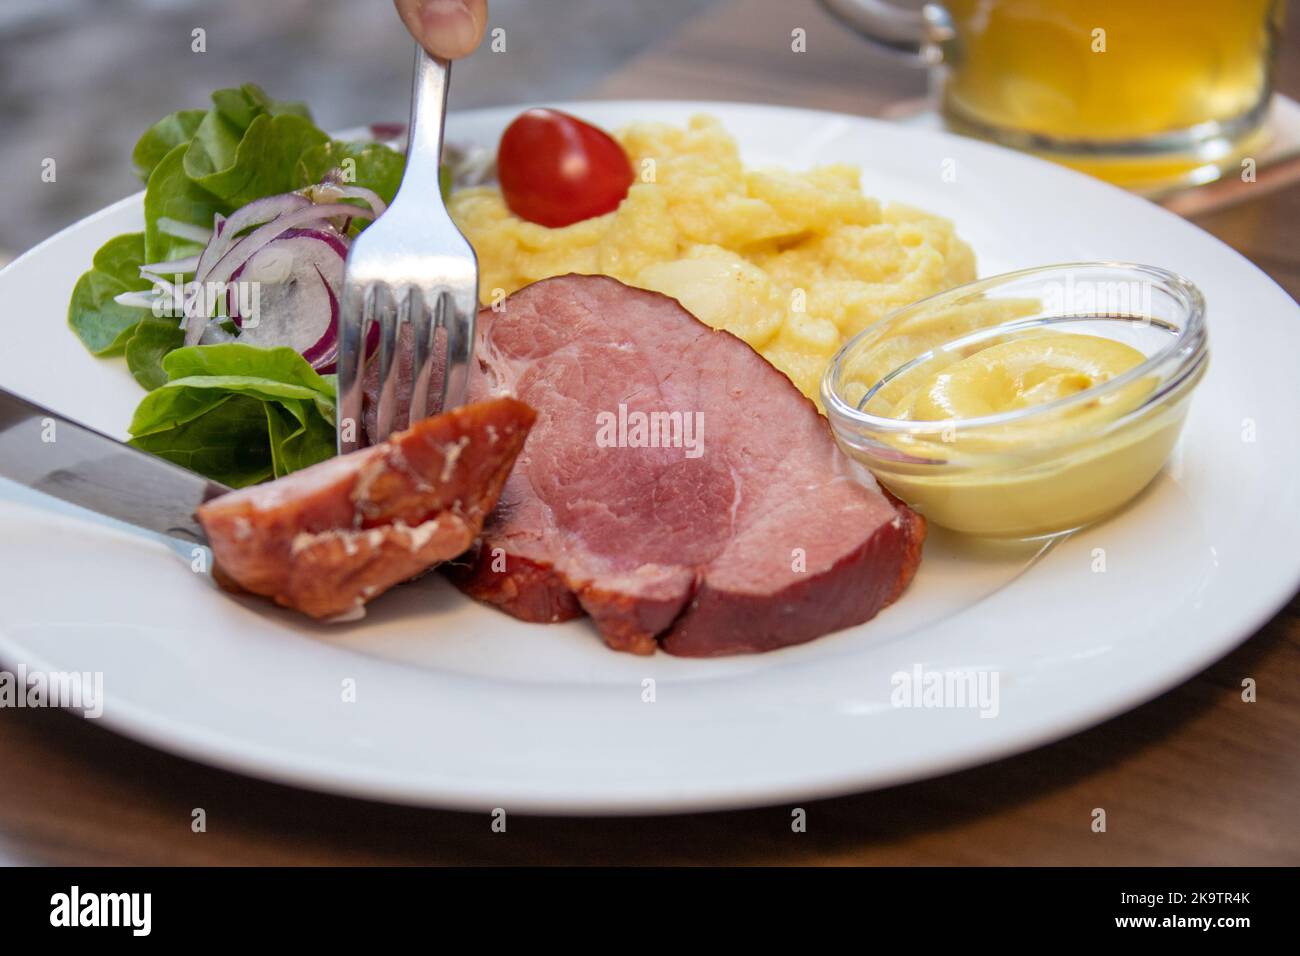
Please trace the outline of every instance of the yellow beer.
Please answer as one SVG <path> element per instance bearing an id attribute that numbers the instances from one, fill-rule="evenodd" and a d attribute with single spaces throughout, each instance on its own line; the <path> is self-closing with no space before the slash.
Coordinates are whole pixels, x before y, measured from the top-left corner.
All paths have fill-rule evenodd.
<path id="1" fill-rule="evenodd" d="M 877 44 L 940 72 L 944 119 L 951 129 L 1036 153 L 1150 194 L 1182 184 L 1208 181 L 1263 143 L 1272 89 L 1272 73 L 1286 0 L 931 0 L 920 10 L 900 8 L 893 0 L 819 0 L 832 16 Z"/>

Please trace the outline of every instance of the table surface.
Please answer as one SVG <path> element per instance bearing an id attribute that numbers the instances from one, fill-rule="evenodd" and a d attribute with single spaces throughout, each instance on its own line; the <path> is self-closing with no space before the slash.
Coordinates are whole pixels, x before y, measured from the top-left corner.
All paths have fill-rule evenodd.
<path id="1" fill-rule="evenodd" d="M 378 864 L 571 863 L 886 864 L 1300 864 L 1296 803 L 1300 779 L 1300 599 L 1293 602 L 1238 650 L 1182 686 L 1124 716 L 1050 746 L 958 774 L 872 793 L 807 803 L 808 832 L 791 833 L 789 807 L 647 819 L 511 818 L 506 834 L 493 833 L 487 815 L 419 810 L 316 794 L 240 777 L 151 750 L 67 713 L 37 710 L 0 711 L 0 863 L 87 864 Z M 925 92 L 922 74 L 871 52 L 808 3 L 785 0 L 727 0 L 601 83 L 596 96 L 737 99 L 874 114 L 889 104 Z M 1300 185 L 1266 185 L 1262 176 L 1257 195 L 1238 196 L 1234 204 L 1193 219 L 1254 261 L 1295 297 L 1300 289 Z M 1295 97 L 1300 92 L 1300 34 L 1287 27 L 1277 86 Z M 789 55 L 790 30 L 807 29 L 809 55 Z M 1241 681 L 1251 676 L 1258 686 L 1257 703 L 1241 701 Z M 1091 832 L 1094 807 L 1107 810 L 1107 833 Z M 192 810 L 206 810 L 207 832 L 191 832 Z"/>

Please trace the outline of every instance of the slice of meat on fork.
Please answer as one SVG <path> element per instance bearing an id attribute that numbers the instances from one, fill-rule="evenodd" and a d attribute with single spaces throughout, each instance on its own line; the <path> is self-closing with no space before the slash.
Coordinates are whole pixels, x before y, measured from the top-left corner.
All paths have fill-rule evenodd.
<path id="1" fill-rule="evenodd" d="M 277 603 L 323 620 L 359 616 L 365 603 L 388 589 L 468 550 L 493 507 L 536 416 L 528 405 L 509 397 L 485 400 L 422 421 L 376 445 L 329 460 L 274 481 L 233 492 L 201 505 L 198 514 L 217 560 L 214 574 L 223 585 L 269 597 Z"/>

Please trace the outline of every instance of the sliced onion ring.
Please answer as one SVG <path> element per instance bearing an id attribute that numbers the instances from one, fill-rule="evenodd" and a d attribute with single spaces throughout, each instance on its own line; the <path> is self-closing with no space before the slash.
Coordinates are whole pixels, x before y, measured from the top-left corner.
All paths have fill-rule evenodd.
<path id="1" fill-rule="evenodd" d="M 196 279 L 201 281 L 242 232 L 253 227 L 272 221 L 279 216 L 310 206 L 311 202 L 308 198 L 296 193 L 288 193 L 258 199 L 238 209 L 228 218 L 218 217 L 214 224 L 214 238 L 201 253 L 195 269 Z"/>
<path id="2" fill-rule="evenodd" d="M 359 207 L 347 204 L 327 204 L 315 205 L 305 200 L 307 205 L 281 214 L 234 242 L 208 270 L 200 269 L 195 276 L 195 283 L 227 283 L 240 268 L 267 245 L 289 230 L 302 227 L 317 227 L 338 216 L 352 216 L 371 218 L 369 212 Z M 210 317 L 196 310 L 187 317 L 185 345 L 197 344 Z M 238 212 L 227 221 L 224 233 L 233 234 L 233 221 Z M 338 236 L 342 258 L 346 257 L 346 243 Z"/>
<path id="3" fill-rule="evenodd" d="M 290 346 L 318 369 L 335 365 L 337 356 L 338 294 L 342 286 L 347 247 L 342 237 L 330 230 L 300 228 L 288 230 L 267 243 L 244 263 L 232 277 L 232 282 L 257 282 L 260 312 L 258 324 L 252 325 L 239 313 L 238 287 L 227 289 L 227 311 L 241 330 L 238 340 L 261 346 Z"/>
<path id="4" fill-rule="evenodd" d="M 316 202 L 335 202 L 341 199 L 359 199 L 367 203 L 373 212 L 373 219 L 382 215 L 388 206 L 379 195 L 372 190 L 360 186 L 325 182 L 311 187 L 306 191 Z"/>

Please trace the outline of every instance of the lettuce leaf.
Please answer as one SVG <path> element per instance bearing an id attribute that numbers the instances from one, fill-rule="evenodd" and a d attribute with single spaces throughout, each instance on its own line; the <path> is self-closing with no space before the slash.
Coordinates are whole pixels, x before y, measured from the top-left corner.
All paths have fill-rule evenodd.
<path id="1" fill-rule="evenodd" d="M 149 393 L 138 406 L 130 426 L 131 444 L 237 488 L 284 475 L 332 457 L 336 449 L 334 415 L 336 392 L 333 376 L 320 376 L 298 353 L 286 347 L 267 349 L 236 343 L 178 348 L 164 355 L 160 365 L 168 380 Z"/>
<path id="2" fill-rule="evenodd" d="M 170 235 L 160 229 L 159 220 L 165 218 L 211 230 L 217 213 L 228 214 L 232 208 L 190 179 L 184 171 L 184 160 L 188 146 L 178 143 L 154 168 L 149 178 L 144 199 L 146 262 L 155 263 L 193 255 L 203 247 L 191 240 Z"/>
<path id="3" fill-rule="evenodd" d="M 310 115 L 303 104 L 275 102 L 254 84 L 245 84 L 238 89 L 219 89 L 211 94 L 212 108 L 206 112 L 192 134 L 190 141 L 193 148 L 186 162 L 187 173 L 195 180 L 229 167 L 235 162 L 237 151 L 246 133 L 257 118 L 264 116 L 294 116 L 310 123 Z"/>
<path id="4" fill-rule="evenodd" d="M 218 90 L 212 96 L 214 105 L 197 126 L 187 148 L 184 159 L 184 173 L 198 186 L 235 208 L 262 197 L 290 191 L 296 187 L 296 161 L 307 149 L 328 142 L 328 137 L 314 125 L 305 107 L 300 104 L 273 101 L 256 85 L 246 84 L 237 90 Z"/>
<path id="5" fill-rule="evenodd" d="M 274 470 L 267 444 L 267 420 L 263 403 L 246 396 L 220 394 L 204 414 L 183 425 L 131 439 L 130 444 L 234 488 L 255 484 L 273 478 Z"/>
<path id="6" fill-rule="evenodd" d="M 81 276 L 74 287 L 68 310 L 68 324 L 89 351 L 96 355 L 105 356 L 120 354 L 142 319 L 152 314 L 146 310 L 119 305 L 113 297 L 125 292 L 151 289 L 151 283 L 139 276 L 139 266 L 145 262 L 145 238 L 143 233 L 131 233 L 112 238 L 98 250 L 93 258 L 92 268 Z"/>
<path id="7" fill-rule="evenodd" d="M 309 148 L 328 142 L 328 137 L 307 120 L 295 115 L 268 116 L 264 114 L 256 117 L 239 138 L 232 151 L 227 154 L 222 143 L 220 151 L 214 151 L 200 138 L 204 132 L 202 126 L 187 148 L 184 163 L 185 173 L 195 185 L 216 196 L 231 208 L 237 208 L 259 198 L 297 189 L 296 164 L 299 157 Z"/>
<path id="8" fill-rule="evenodd" d="M 185 333 L 178 320 L 170 317 L 159 318 L 145 312 L 146 317 L 139 322 L 126 343 L 124 352 L 128 367 L 136 381 L 147 390 L 155 389 L 167 382 L 168 377 L 162 366 L 162 360 L 167 354 L 183 345 Z"/>
<path id="9" fill-rule="evenodd" d="M 146 184 L 153 170 L 166 154 L 178 145 L 188 144 L 208 111 L 198 109 L 178 111 L 165 117 L 148 130 L 137 143 L 133 151 L 132 158 L 136 173 Z"/>
<path id="10" fill-rule="evenodd" d="M 320 414 L 317 399 L 310 401 L 265 403 L 274 474 L 278 477 L 309 466 L 334 456 L 337 446 L 337 438 L 333 418 L 333 407 L 328 420 Z"/>
<path id="11" fill-rule="evenodd" d="M 342 182 L 363 186 L 376 192 L 386 203 L 391 204 L 399 187 L 405 164 L 405 155 L 382 144 L 333 140 L 310 147 L 298 157 L 295 173 L 295 189 L 320 183 L 331 171 L 340 170 Z"/>
<path id="12" fill-rule="evenodd" d="M 201 246 L 191 240 L 171 236 L 159 229 L 158 220 L 165 217 L 210 231 L 215 214 L 227 215 L 252 200 L 296 188 L 296 160 L 309 147 L 329 141 L 312 123 L 304 105 L 274 101 L 253 84 L 234 89 L 218 90 L 212 94 L 213 107 L 207 111 L 187 110 L 171 114 L 149 129 L 136 145 L 132 158 L 138 172 L 145 176 L 146 261 L 157 262 L 193 255 Z"/>

